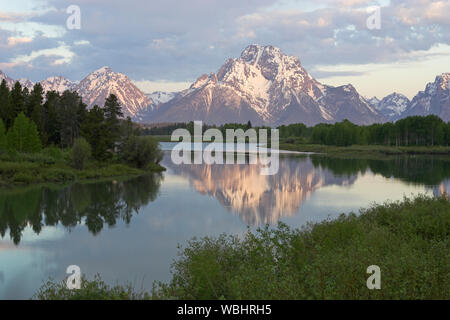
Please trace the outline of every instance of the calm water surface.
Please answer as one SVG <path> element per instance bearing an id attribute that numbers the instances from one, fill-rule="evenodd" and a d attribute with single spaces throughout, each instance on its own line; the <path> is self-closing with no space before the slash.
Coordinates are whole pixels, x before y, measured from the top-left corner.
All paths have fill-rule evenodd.
<path id="1" fill-rule="evenodd" d="M 131 282 L 137 288 L 150 288 L 154 280 L 166 281 L 170 279 L 170 264 L 177 255 L 177 247 L 193 237 L 212 236 L 224 233 L 243 234 L 249 226 L 253 228 L 267 224 L 274 225 L 281 221 L 293 227 L 300 227 L 311 221 L 319 221 L 368 206 L 372 203 L 401 199 L 405 196 L 421 193 L 438 195 L 450 190 L 450 161 L 434 158 L 404 157 L 387 161 L 361 160 L 339 160 L 313 156 L 281 155 L 279 173 L 274 176 L 261 176 L 258 165 L 189 165 L 175 166 L 167 152 L 162 164 L 169 169 L 161 175 L 150 175 L 133 179 L 73 185 L 64 187 L 31 187 L 0 191 L 0 299 L 12 298 L 27 299 L 49 278 L 64 279 L 67 266 L 78 265 L 89 278 L 98 273 L 110 284 Z"/>

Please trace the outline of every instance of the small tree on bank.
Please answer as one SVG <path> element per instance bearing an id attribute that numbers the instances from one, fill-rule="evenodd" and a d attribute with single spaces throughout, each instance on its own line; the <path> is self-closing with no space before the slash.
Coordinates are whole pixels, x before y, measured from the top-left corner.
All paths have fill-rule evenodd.
<path id="1" fill-rule="evenodd" d="M 123 161 L 129 164 L 138 168 L 145 168 L 151 163 L 159 164 L 162 159 L 162 152 L 159 147 L 158 142 L 153 138 L 149 136 L 143 137 L 137 137 L 132 135 L 122 144 L 119 156 Z"/>
<path id="2" fill-rule="evenodd" d="M 75 141 L 71 151 L 71 161 L 72 165 L 75 169 L 82 170 L 85 168 L 87 163 L 91 157 L 91 147 L 87 141 L 83 138 L 77 138 Z"/>
<path id="3" fill-rule="evenodd" d="M 12 151 L 27 153 L 35 153 L 41 151 L 41 143 L 38 132 L 36 126 L 33 121 L 27 118 L 22 111 L 15 120 L 12 128 L 8 131 L 7 138 L 7 144 L 8 148 Z"/>

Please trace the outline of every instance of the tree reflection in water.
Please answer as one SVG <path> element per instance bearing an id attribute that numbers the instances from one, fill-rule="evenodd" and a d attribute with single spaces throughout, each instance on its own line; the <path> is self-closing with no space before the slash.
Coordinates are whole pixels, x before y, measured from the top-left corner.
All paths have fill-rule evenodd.
<path id="1" fill-rule="evenodd" d="M 129 224 L 134 214 L 138 214 L 140 208 L 155 200 L 158 194 L 162 178 L 162 174 L 154 174 L 123 181 L 98 182 L 83 184 L 77 183 L 64 188 L 52 187 L 36 187 L 0 192 L 0 234 L 3 239 L 8 229 L 11 238 L 16 245 L 20 243 L 24 229 L 29 225 L 35 233 L 39 234 L 44 226 L 55 226 L 60 224 L 70 230 L 83 222 L 92 234 L 96 235 L 100 233 L 105 225 L 112 228 L 119 220 Z"/>

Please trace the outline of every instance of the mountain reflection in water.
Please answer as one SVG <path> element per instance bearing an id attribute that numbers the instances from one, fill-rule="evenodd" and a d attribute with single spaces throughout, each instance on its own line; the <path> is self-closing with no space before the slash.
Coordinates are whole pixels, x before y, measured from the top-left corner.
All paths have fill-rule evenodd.
<path id="1" fill-rule="evenodd" d="M 171 161 L 170 153 L 166 153 L 162 164 L 169 169 L 164 176 L 179 177 L 189 182 L 190 188 L 200 195 L 211 197 L 230 212 L 237 214 L 246 225 L 259 226 L 266 224 L 275 224 L 281 219 L 298 215 L 302 204 L 317 190 L 329 186 L 345 187 L 354 185 L 360 177 L 367 174 L 376 175 L 410 184 L 425 186 L 437 196 L 450 191 L 450 161 L 435 158 L 401 157 L 386 161 L 353 159 L 336 159 L 315 156 L 311 157 L 281 156 L 278 175 L 264 176 L 260 174 L 261 165 L 176 165 Z M 24 230 L 29 227 L 38 236 L 44 226 L 63 226 L 69 231 L 79 225 L 85 225 L 92 235 L 98 235 L 105 226 L 111 227 L 122 221 L 126 224 L 132 224 L 132 217 L 157 199 L 164 175 L 155 174 L 121 181 L 107 181 L 83 184 L 75 184 L 64 187 L 34 187 L 0 190 L 0 239 L 4 239 L 8 235 L 16 245 L 20 243 Z M 164 214 L 167 209 L 163 206 L 156 206 Z M 201 206 L 206 199 L 201 199 Z M 166 192 L 177 192 L 175 189 Z M 368 194 L 372 190 L 365 190 Z"/>
<path id="2" fill-rule="evenodd" d="M 358 175 L 352 174 L 348 176 L 336 177 L 331 170 L 318 167 L 316 169 L 310 158 L 301 159 L 291 158 L 282 158 L 278 175 L 264 176 L 260 174 L 261 165 L 175 165 L 170 161 L 163 163 L 177 175 L 187 178 L 195 189 L 199 193 L 217 198 L 221 205 L 233 212 L 238 213 L 247 225 L 275 224 L 283 217 L 295 215 L 298 211 L 301 203 L 316 190 L 327 185 L 351 185 L 356 179 Z"/>

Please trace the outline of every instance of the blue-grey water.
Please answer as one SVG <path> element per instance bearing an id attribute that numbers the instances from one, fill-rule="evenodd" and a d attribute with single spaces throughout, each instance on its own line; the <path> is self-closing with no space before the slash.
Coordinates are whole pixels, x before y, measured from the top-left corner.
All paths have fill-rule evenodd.
<path id="1" fill-rule="evenodd" d="M 174 165 L 169 152 L 165 152 L 163 164 L 168 170 L 162 174 L 155 174 L 127 180 L 117 180 L 65 186 L 40 186 L 0 190 L 0 299 L 29 299 L 43 282 L 51 278 L 62 280 L 69 265 L 78 265 L 89 278 L 98 273 L 110 284 L 130 282 L 137 288 L 151 288 L 153 280 L 166 281 L 170 280 L 170 264 L 177 256 L 177 244 L 185 245 L 191 237 L 212 236 L 223 233 L 244 234 L 249 226 L 253 229 L 266 224 L 275 225 L 281 221 L 293 227 L 301 227 L 307 223 L 335 217 L 344 212 L 357 211 L 374 203 L 400 199 L 413 194 L 424 193 L 437 195 L 450 191 L 450 162 L 436 158 L 404 157 L 386 161 L 372 160 L 339 160 L 320 156 L 298 155 L 281 155 L 279 173 L 273 176 L 262 176 L 258 165 Z M 164 149 L 170 149 L 171 144 L 163 144 Z"/>

